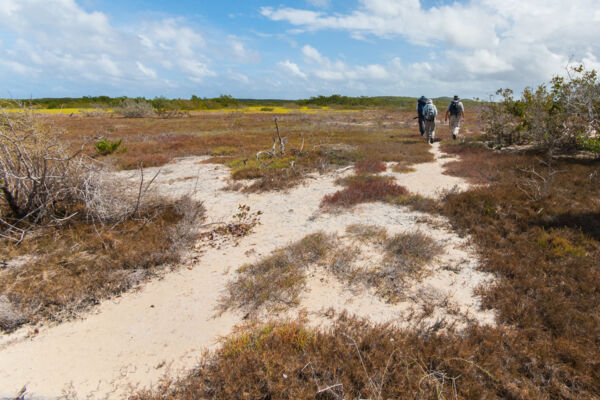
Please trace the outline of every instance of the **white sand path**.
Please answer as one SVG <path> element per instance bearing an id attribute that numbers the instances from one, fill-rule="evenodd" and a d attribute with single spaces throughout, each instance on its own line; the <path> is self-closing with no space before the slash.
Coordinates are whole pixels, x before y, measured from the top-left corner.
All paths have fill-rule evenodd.
<path id="1" fill-rule="evenodd" d="M 204 350 L 215 348 L 219 338 L 229 333 L 242 319 L 239 312 L 228 312 L 215 318 L 215 309 L 226 283 L 234 277 L 236 268 L 244 263 L 251 262 L 318 230 L 343 235 L 348 225 L 358 223 L 384 226 L 391 232 L 420 230 L 431 235 L 447 247 L 438 261 L 440 268 L 412 292 L 417 296 L 427 290 L 446 294 L 467 313 L 484 322 L 493 323 L 493 314 L 480 311 L 479 302 L 472 290 L 489 277 L 475 270 L 477 263 L 468 247 L 467 238 L 460 238 L 448 229 L 432 227 L 420 221 L 427 215 L 401 207 L 378 203 L 363 204 L 341 214 L 320 213 L 319 205 L 324 195 L 339 189 L 334 183 L 337 174 L 316 176 L 291 191 L 256 194 L 222 191 L 230 172 L 224 166 L 198 163 L 199 158 L 185 158 L 166 166 L 157 180 L 162 190 L 175 197 L 187 193 L 194 181 L 186 178 L 200 174 L 197 197 L 204 201 L 210 221 L 228 220 L 240 204 L 250 205 L 253 211 L 262 211 L 261 221 L 252 234 L 241 239 L 237 245 L 227 244 L 220 248 L 204 247 L 201 252 L 194 250 L 182 268 L 145 284 L 141 289 L 104 302 L 81 319 L 41 328 L 38 334 L 28 337 L 31 326 L 0 338 L 0 398 L 13 395 L 26 384 L 29 398 L 56 398 L 67 392 L 82 398 L 124 398 L 133 388 L 155 385 L 164 373 L 176 374 L 194 367 Z M 322 276 L 311 276 L 302 307 L 312 312 L 329 307 L 369 317 L 376 321 L 393 321 L 404 324 L 402 311 L 409 310 L 410 303 L 390 305 L 367 293 L 351 294 L 338 282 Z M 443 168 L 437 143 L 431 148 L 436 157 L 435 162 L 417 165 L 413 173 L 393 175 L 412 192 L 434 197 L 439 191 L 467 187 L 463 180 L 442 174 Z"/>

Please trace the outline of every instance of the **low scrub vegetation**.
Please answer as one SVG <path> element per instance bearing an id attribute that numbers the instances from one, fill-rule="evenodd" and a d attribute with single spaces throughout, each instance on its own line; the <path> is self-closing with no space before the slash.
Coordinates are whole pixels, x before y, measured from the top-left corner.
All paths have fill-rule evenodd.
<path id="1" fill-rule="evenodd" d="M 323 172 L 336 168 L 351 165 L 360 160 L 379 160 L 383 162 L 402 162 L 405 166 L 431 161 L 433 157 L 427 146 L 414 129 L 404 126 L 405 113 L 389 114 L 380 110 L 374 110 L 367 113 L 359 112 L 343 113 L 327 112 L 309 115 L 300 113 L 278 116 L 280 135 L 288 139 L 284 155 L 277 154 L 273 157 L 256 156 L 259 151 L 271 150 L 276 129 L 270 114 L 220 113 L 194 113 L 188 118 L 114 118 L 109 115 L 85 118 L 66 118 L 57 116 L 45 119 L 64 130 L 66 139 L 74 149 L 84 142 L 90 133 L 90 123 L 95 126 L 99 135 L 109 132 L 115 137 L 122 138 L 127 145 L 127 152 L 117 151 L 104 157 L 106 162 L 112 162 L 121 169 L 137 169 L 141 161 L 145 167 L 164 165 L 176 157 L 193 156 L 212 156 L 207 162 L 232 165 L 232 177 L 239 180 L 250 179 L 255 181 L 246 186 L 248 191 L 263 191 L 289 188 L 301 182 L 307 174 Z"/>
<path id="2" fill-rule="evenodd" d="M 390 237 L 385 228 L 375 226 L 351 225 L 345 230 L 350 236 L 377 249 L 377 252 L 385 255 L 380 262 L 374 262 L 366 266 L 355 265 L 350 262 L 342 262 L 348 254 L 353 254 L 349 249 L 342 249 L 332 262 L 332 272 L 350 285 L 358 283 L 375 290 L 375 293 L 387 301 L 394 303 L 404 299 L 407 286 L 425 277 L 431 270 L 428 265 L 443 250 L 442 246 L 427 235 L 420 232 L 406 232 Z"/>
<path id="3" fill-rule="evenodd" d="M 325 196 L 322 202 L 322 207 L 349 207 L 361 203 L 384 200 L 389 198 L 408 194 L 406 188 L 396 184 L 388 178 L 369 175 L 356 175 L 341 182 L 347 185 L 345 188 L 332 194 Z"/>
<path id="4" fill-rule="evenodd" d="M 383 162 L 376 160 L 369 159 L 365 159 L 359 161 L 355 163 L 355 170 L 357 174 L 366 173 L 372 174 L 382 172 L 386 171 L 386 166 Z"/>
<path id="5" fill-rule="evenodd" d="M 0 252 L 0 258 L 8 261 L 8 268 L 0 274 L 0 294 L 9 301 L 14 312 L 20 316 L 18 325 L 11 321 L 15 318 L 0 314 L 0 330 L 10 331 L 25 322 L 37 322 L 42 319 L 61 320 L 76 315 L 80 311 L 96 304 L 102 299 L 122 292 L 140 284 L 156 273 L 156 269 L 167 263 L 177 262 L 183 248 L 190 243 L 194 226 L 202 216 L 203 210 L 200 204 L 194 204 L 190 199 L 174 203 L 147 204 L 138 212 L 136 217 L 127 218 L 116 227 L 77 220 L 73 220 L 61 227 L 49 227 L 25 239 L 18 246 L 5 241 Z"/>
<path id="6" fill-rule="evenodd" d="M 542 198 L 534 198 L 522 190 L 523 179 L 532 179 L 528 171 L 545 169 L 546 161 L 531 153 L 510 154 L 493 152 L 468 138 L 464 144 L 443 145 L 445 151 L 460 155 L 461 160 L 450 164 L 447 172 L 481 184 L 461 193 L 450 193 L 434 207 L 461 233 L 469 234 L 480 253 L 482 270 L 494 274 L 496 281 L 480 288 L 483 306 L 496 311 L 498 326 L 471 326 L 459 333 L 450 328 L 441 333 L 423 328 L 407 330 L 341 317 L 331 329 L 315 330 L 297 322 L 251 327 L 228 338 L 221 349 L 211 354 L 187 377 L 179 381 L 167 383 L 157 391 L 138 394 L 140 399 L 166 398 L 181 399 L 199 397 L 226 398 L 245 393 L 251 398 L 555 398 L 595 398 L 600 391 L 598 331 L 600 316 L 597 305 L 600 300 L 598 290 L 600 255 L 600 166 L 595 159 L 555 159 L 551 167 L 557 172 L 549 189 Z M 362 240 L 383 243 L 381 230 L 353 227 L 351 233 Z M 397 202 L 424 202 L 409 196 L 399 196 Z M 396 243 L 387 248 L 393 252 L 406 250 Z M 428 241 L 416 240 L 417 247 Z"/>
<path id="7" fill-rule="evenodd" d="M 487 347 L 492 340 L 499 339 L 498 334 L 485 328 L 472 328 L 468 336 L 455 336 L 451 334 L 416 334 L 387 325 L 379 325 L 342 315 L 336 321 L 331 328 L 317 330 L 307 326 L 301 321 L 282 322 L 244 328 L 225 340 L 219 350 L 208 355 L 199 366 L 186 377 L 178 381 L 166 381 L 155 391 L 146 391 L 135 394 L 132 400 L 212 398 L 216 399 L 245 398 L 361 399 L 422 398 L 483 398 L 490 394 L 490 388 L 501 390 L 503 369 L 486 369 Z"/>
<path id="8" fill-rule="evenodd" d="M 225 310 L 230 307 L 240 308 L 250 313 L 254 313 L 262 307 L 277 309 L 298 305 L 298 296 L 304 286 L 306 277 L 306 270 L 308 266 L 321 260 L 332 247 L 332 239 L 321 232 L 308 236 L 284 249 L 275 251 L 271 256 L 254 264 L 247 264 L 238 269 L 238 277 L 228 285 L 228 295 L 222 300 L 222 309 Z"/>

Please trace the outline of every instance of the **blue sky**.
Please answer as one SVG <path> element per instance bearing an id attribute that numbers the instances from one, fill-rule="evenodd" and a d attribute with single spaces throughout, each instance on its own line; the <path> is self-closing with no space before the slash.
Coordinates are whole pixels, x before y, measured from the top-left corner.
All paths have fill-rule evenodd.
<path id="1" fill-rule="evenodd" d="M 577 62 L 598 70 L 600 51 L 600 8 L 595 0 L 481 0 L 477 1 L 415 0 L 308 0 L 286 1 L 254 0 L 222 2 L 181 0 L 177 2 L 146 0 L 0 0 L 0 97 L 56 97 L 93 95 L 160 96 L 189 98 L 192 94 L 209 97 L 230 94 L 236 97 L 293 99 L 325 94 L 365 95 L 436 96 L 459 94 L 463 97 L 484 97 L 501 87 L 510 87 L 517 90 L 546 81 L 554 75 L 563 73 L 567 65 Z"/>

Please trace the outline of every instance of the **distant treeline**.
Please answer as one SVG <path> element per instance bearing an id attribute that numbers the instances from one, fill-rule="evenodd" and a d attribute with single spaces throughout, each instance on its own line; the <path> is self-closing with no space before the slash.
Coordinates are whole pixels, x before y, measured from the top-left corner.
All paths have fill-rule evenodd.
<path id="1" fill-rule="evenodd" d="M 137 102 L 149 102 L 156 110 L 194 110 L 232 108 L 255 106 L 269 107 L 267 106 L 293 107 L 297 106 L 347 108 L 392 107 L 407 108 L 414 107 L 417 99 L 413 97 L 381 96 L 377 97 L 351 97 L 336 94 L 329 96 L 322 96 L 312 97 L 308 99 L 294 100 L 266 99 L 237 99 L 225 94 L 215 98 L 201 98 L 195 95 L 188 99 L 168 99 L 164 97 L 156 97 L 152 99 L 142 97 L 130 98 Z M 79 98 L 47 98 L 14 100 L 0 99 L 0 107 L 13 107 L 17 105 L 48 109 L 73 108 L 117 108 L 129 97 L 86 96 Z M 452 99 L 449 97 L 434 98 L 439 107 Z M 462 100 L 467 104 L 474 100 Z"/>

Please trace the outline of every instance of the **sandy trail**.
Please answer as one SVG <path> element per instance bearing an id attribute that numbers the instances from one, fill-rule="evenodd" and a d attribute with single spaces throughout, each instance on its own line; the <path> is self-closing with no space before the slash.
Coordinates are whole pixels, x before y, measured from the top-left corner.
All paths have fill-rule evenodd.
<path id="1" fill-rule="evenodd" d="M 491 277 L 475 270 L 477 262 L 468 246 L 468 238 L 460 238 L 446 227 L 433 226 L 423 222 L 427 215 L 396 206 L 375 203 L 360 205 L 345 213 L 329 214 L 319 212 L 319 205 L 324 195 L 338 190 L 334 183 L 338 175 L 332 174 L 311 177 L 305 184 L 287 192 L 256 194 L 222 191 L 230 172 L 225 166 L 199 163 L 200 158 L 186 158 L 166 166 L 157 180 L 162 191 L 175 197 L 189 192 L 197 173 L 201 178 L 196 196 L 204 201 L 210 221 L 228 220 L 236 211 L 239 204 L 247 204 L 255 211 L 262 210 L 261 222 L 250 235 L 241 239 L 237 245 L 225 243 L 219 248 L 204 247 L 193 250 L 182 268 L 145 284 L 141 289 L 104 302 L 82 319 L 42 328 L 38 334 L 27 338 L 30 327 L 0 338 L 0 397 L 13 395 L 26 384 L 29 398 L 55 398 L 67 393 L 83 398 L 123 398 L 134 387 L 147 387 L 158 382 L 164 373 L 174 374 L 194 366 L 204 350 L 214 348 L 219 338 L 229 333 L 242 319 L 239 312 L 228 312 L 215 318 L 215 309 L 226 283 L 235 276 L 236 267 L 251 262 L 308 234 L 320 231 L 344 236 L 346 226 L 357 223 L 385 226 L 391 233 L 418 229 L 432 236 L 446 246 L 445 252 L 436 262 L 433 274 L 411 290 L 410 301 L 394 305 L 385 303 L 367 291 L 359 294 L 348 292 L 341 283 L 326 275 L 312 274 L 300 307 L 314 314 L 328 307 L 370 317 L 377 321 L 393 321 L 410 326 L 405 314 L 427 296 L 448 296 L 463 313 L 484 322 L 493 323 L 493 314 L 482 311 L 472 289 Z M 463 180 L 441 174 L 443 162 L 437 143 L 432 146 L 436 161 L 418 165 L 413 173 L 392 175 L 412 192 L 434 197 L 439 191 L 468 187 Z M 441 308 L 434 317 L 445 313 Z"/>

